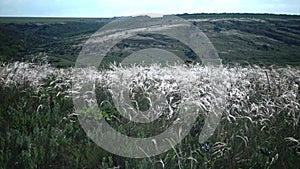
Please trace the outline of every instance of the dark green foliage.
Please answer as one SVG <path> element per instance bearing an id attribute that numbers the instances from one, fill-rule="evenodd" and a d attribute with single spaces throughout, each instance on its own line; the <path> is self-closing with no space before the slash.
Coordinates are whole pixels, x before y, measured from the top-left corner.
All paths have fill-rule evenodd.
<path id="1" fill-rule="evenodd" d="M 236 62 L 250 64 L 259 64 L 270 65 L 274 64 L 283 65 L 289 64 L 295 66 L 300 65 L 300 59 L 299 55 L 300 47 L 300 34 L 299 29 L 300 27 L 299 16 L 295 15 L 246 14 L 185 14 L 177 16 L 189 20 L 204 32 L 215 46 L 224 64 L 230 64 Z M 110 19 L 64 18 L 0 18 L 0 60 L 6 62 L 18 60 L 30 60 L 38 55 L 47 55 L 51 64 L 60 67 L 67 67 L 73 65 L 85 41 L 100 28 L 107 23 L 115 18 Z M 131 53 L 141 49 L 155 47 L 161 47 L 172 52 L 182 58 L 196 59 L 194 53 L 188 48 L 181 43 L 179 43 L 170 38 L 159 35 L 150 35 L 156 40 L 136 40 L 130 39 L 124 40 L 115 46 L 114 50 L 109 53 L 104 61 L 105 63 L 118 62 Z M 129 47 L 133 51 L 124 50 Z"/>
<path id="2" fill-rule="evenodd" d="M 30 60 L 36 56 L 45 53 L 49 56 L 49 61 L 59 67 L 64 67 L 73 65 L 76 58 L 81 49 L 81 44 L 86 40 L 86 36 L 90 35 L 96 31 L 108 21 L 108 19 L 80 19 L 48 18 L 0 18 L 0 55 L 5 58 L 1 61 Z"/>

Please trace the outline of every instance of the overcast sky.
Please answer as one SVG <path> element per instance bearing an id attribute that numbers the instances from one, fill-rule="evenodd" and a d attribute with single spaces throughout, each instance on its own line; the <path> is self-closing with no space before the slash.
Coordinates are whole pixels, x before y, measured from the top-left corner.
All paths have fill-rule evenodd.
<path id="1" fill-rule="evenodd" d="M 149 13 L 173 14 L 188 13 L 221 13 L 225 12 L 230 13 L 265 13 L 288 14 L 300 14 L 300 0 L 0 0 L 0 16 L 53 16 L 76 17 L 102 17 L 125 16 Z"/>

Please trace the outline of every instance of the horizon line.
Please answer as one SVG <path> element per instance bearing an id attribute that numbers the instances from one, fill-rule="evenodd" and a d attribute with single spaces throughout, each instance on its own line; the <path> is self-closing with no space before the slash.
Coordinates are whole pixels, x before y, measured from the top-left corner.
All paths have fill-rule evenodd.
<path id="1" fill-rule="evenodd" d="M 137 15 L 131 15 L 113 16 L 57 16 L 33 15 L 0 15 L 0 17 L 5 18 L 45 18 L 75 18 L 73 19 L 80 18 L 89 18 L 93 19 L 100 18 L 107 19 L 124 17 L 139 16 L 143 15 L 147 15 L 147 13 L 143 14 Z M 293 13 L 280 13 L 262 12 L 252 12 L 254 13 L 248 12 L 203 12 L 199 13 L 188 13 L 170 14 L 162 14 L 163 16 L 168 15 L 188 15 L 207 14 L 213 14 L 217 15 L 226 14 L 244 14 L 261 15 L 275 15 L 296 16 L 300 16 L 300 12 L 299 14 Z"/>

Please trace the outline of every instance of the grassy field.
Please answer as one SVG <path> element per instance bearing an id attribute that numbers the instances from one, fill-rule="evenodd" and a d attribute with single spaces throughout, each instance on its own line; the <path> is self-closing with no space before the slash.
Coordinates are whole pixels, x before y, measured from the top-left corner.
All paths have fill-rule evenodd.
<path id="1" fill-rule="evenodd" d="M 298 169 L 300 165 L 300 55 L 300 17 L 288 15 L 248 14 L 198 14 L 190 15 L 184 14 L 179 16 L 187 20 L 201 29 L 211 40 L 223 61 L 223 66 L 216 67 L 204 66 L 197 63 L 189 64 L 197 58 L 191 49 L 177 40 L 157 34 L 141 34 L 118 43 L 108 54 L 104 60 L 104 69 L 75 68 L 74 63 L 86 40 L 96 31 L 114 18 L 0 18 L 0 168 L 83 168 L 166 169 L 215 169 L 277 168 L 286 169 Z M 106 121 L 118 132 L 134 137 L 149 137 L 160 133 L 176 122 L 180 122 L 178 115 L 190 107 L 197 107 L 195 112 L 199 114 L 191 130 L 183 140 L 166 152 L 156 156 L 136 159 L 118 156 L 96 145 L 83 129 L 80 120 L 87 119 L 93 122 Z M 167 50 L 188 61 L 188 64 L 166 67 L 157 65 L 122 67 L 109 64 L 115 61 L 120 62 L 127 56 L 139 50 L 154 47 Z M 136 110 L 148 110 L 154 100 L 151 96 L 155 90 L 165 94 L 165 105 L 159 107 L 161 111 L 161 118 L 148 124 L 134 123 L 123 117 L 115 104 L 115 99 L 129 104 Z M 220 122 L 212 136 L 204 142 L 198 141 L 207 117 L 213 113 L 222 114 Z M 96 103 L 100 109 L 96 113 L 89 109 L 76 107 L 73 100 L 84 99 L 84 104 Z M 96 100 L 90 97 L 91 90 L 82 92 L 81 85 L 95 83 Z M 129 99 L 118 93 L 129 91 Z"/>
<path id="2" fill-rule="evenodd" d="M 278 168 L 297 169 L 300 164 L 299 123 L 300 114 L 299 97 L 299 81 L 300 73 L 298 69 L 290 68 L 231 67 L 210 68 L 197 65 L 190 67 L 169 68 L 159 69 L 152 67 L 123 68 L 115 67 L 110 71 L 101 73 L 91 69 L 58 69 L 44 64 L 22 63 L 15 63 L 1 66 L 0 130 L 0 168 L 131 168 L 221 168 Z M 83 131 L 77 117 L 89 117 L 96 121 L 104 119 L 118 131 L 131 136 L 146 137 L 156 134 L 170 126 L 168 124 L 176 119 L 176 113 L 183 110 L 182 103 L 190 99 L 195 100 L 199 111 L 199 115 L 189 134 L 181 142 L 172 149 L 157 156 L 138 159 L 132 159 L 118 156 L 110 153 L 97 146 Z M 141 125 L 137 123 L 128 123 L 113 106 L 112 97 L 123 90 L 135 91 L 138 97 L 131 97 L 132 101 L 137 101 L 141 105 L 150 104 L 142 100 L 156 88 L 149 89 L 149 83 L 166 91 L 167 99 L 178 98 L 176 104 L 170 100 L 166 102 L 172 106 L 165 110 L 166 114 L 162 120 L 145 125 Z M 87 75 L 93 75 L 97 85 L 97 103 L 101 103 L 100 112 L 93 114 L 87 114 L 79 109 L 74 110 L 72 98 L 76 92 L 71 86 L 71 76 L 73 83 L 91 82 Z M 204 143 L 199 142 L 199 135 L 208 113 L 214 113 L 214 98 L 221 94 L 224 98 L 217 103 L 222 109 L 222 119 L 213 135 Z M 128 85 L 118 79 L 124 75 L 140 79 L 138 84 L 129 79 Z M 128 86 L 113 93 L 108 90 L 114 87 Z M 136 76 L 140 71 L 148 76 Z M 156 74 L 160 74 L 159 81 Z M 139 87 L 144 92 L 140 93 Z M 175 112 L 172 116 L 168 113 Z M 78 96 L 88 99 L 86 96 Z M 218 79 L 221 74 L 222 80 Z M 175 84 L 180 84 L 177 88 Z"/>

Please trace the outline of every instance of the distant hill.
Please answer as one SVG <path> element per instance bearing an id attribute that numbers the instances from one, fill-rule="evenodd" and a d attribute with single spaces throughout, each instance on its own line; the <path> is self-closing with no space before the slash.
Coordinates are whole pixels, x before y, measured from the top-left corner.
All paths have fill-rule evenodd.
<path id="1" fill-rule="evenodd" d="M 201 29 L 208 37 L 212 42 L 217 50 L 224 64 L 229 64 L 237 62 L 244 64 L 289 65 L 296 66 L 300 66 L 300 16 L 290 15 L 250 14 L 184 14 L 176 16 L 184 18 Z M 65 67 L 73 65 L 85 41 L 95 32 L 104 25 L 115 18 L 0 18 L 0 61 L 8 62 L 18 60 L 31 60 L 38 57 L 48 56 L 49 62 L 58 67 Z M 192 50 L 172 38 L 159 35 L 153 34 L 151 35 L 141 35 L 121 42 L 114 47 L 108 55 L 107 61 L 120 60 L 129 54 L 140 49 L 151 47 L 158 47 L 166 49 L 173 52 L 177 55 L 193 60 L 195 56 Z"/>

